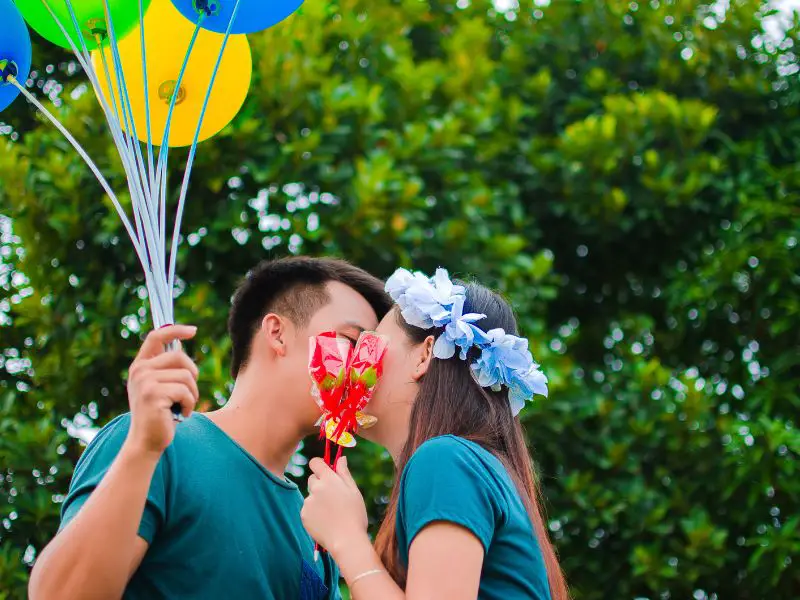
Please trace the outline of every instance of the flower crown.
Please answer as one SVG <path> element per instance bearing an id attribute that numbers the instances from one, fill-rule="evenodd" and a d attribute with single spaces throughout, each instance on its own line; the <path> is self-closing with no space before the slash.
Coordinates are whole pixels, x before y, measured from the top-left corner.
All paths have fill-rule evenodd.
<path id="1" fill-rule="evenodd" d="M 466 360 L 470 349 L 476 347 L 480 349 L 480 356 L 470 366 L 480 386 L 499 391 L 504 384 L 509 390 L 509 399 L 513 414 L 517 415 L 533 394 L 548 395 L 547 378 L 538 368 L 528 348 L 528 340 L 507 333 L 501 328 L 484 331 L 473 324 L 487 315 L 474 313 L 463 313 L 466 298 L 464 286 L 454 285 L 445 269 L 438 268 L 434 277 L 430 278 L 422 273 L 399 268 L 386 282 L 385 288 L 387 292 L 398 305 L 405 321 L 411 325 L 425 329 L 436 327 L 445 329 L 434 344 L 433 354 L 436 358 L 448 359 L 454 356 L 458 347 L 460 360 Z"/>

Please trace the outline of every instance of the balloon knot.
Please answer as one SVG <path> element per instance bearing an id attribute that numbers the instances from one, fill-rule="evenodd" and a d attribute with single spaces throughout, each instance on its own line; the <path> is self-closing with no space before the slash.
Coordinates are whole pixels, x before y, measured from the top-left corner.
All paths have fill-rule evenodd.
<path id="1" fill-rule="evenodd" d="M 200 14 L 210 17 L 219 14 L 221 6 L 221 0 L 194 0 L 194 6 L 196 11 Z"/>
<path id="2" fill-rule="evenodd" d="M 186 91 L 183 86 L 177 87 L 177 95 L 176 92 L 176 86 L 177 82 L 173 80 L 169 80 L 160 84 L 158 88 L 158 95 L 160 99 L 169 104 L 172 98 L 173 94 L 176 94 L 175 103 L 177 105 L 181 104 L 186 97 Z"/>
<path id="3" fill-rule="evenodd" d="M 91 18 L 86 21 L 86 29 L 93 39 L 100 38 L 101 41 L 106 39 L 108 35 L 108 29 L 105 20 L 100 18 Z"/>
<path id="4" fill-rule="evenodd" d="M 8 83 L 9 77 L 16 77 L 18 74 L 18 68 L 16 64 L 13 60 L 5 59 L 0 59 L 0 80 L 4 84 Z"/>

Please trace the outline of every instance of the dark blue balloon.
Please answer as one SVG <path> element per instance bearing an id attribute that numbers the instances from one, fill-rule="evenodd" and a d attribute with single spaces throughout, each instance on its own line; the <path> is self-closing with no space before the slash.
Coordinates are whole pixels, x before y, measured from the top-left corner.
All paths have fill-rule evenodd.
<path id="1" fill-rule="evenodd" d="M 304 0 L 239 0 L 239 6 L 235 21 L 231 30 L 232 34 L 243 34 L 257 32 L 268 28 L 280 22 L 292 14 L 302 5 Z M 208 30 L 220 33 L 226 33 L 236 0 L 171 0 L 174 5 L 185 17 L 196 24 L 201 13 L 205 14 L 201 27 Z"/>
<path id="2" fill-rule="evenodd" d="M 12 0 L 0 0 L 0 111 L 8 107 L 19 94 L 19 90 L 6 80 L 8 76 L 12 75 L 23 84 L 27 80 L 31 65 L 31 57 L 32 53 L 30 37 L 26 24 Z"/>

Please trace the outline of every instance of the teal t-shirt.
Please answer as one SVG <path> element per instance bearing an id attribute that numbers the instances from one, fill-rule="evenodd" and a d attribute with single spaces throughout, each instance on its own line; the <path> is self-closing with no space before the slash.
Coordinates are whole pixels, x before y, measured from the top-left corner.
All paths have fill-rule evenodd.
<path id="1" fill-rule="evenodd" d="M 195 414 L 178 426 L 175 438 L 162 457 L 153 476 L 138 534 L 149 543 L 149 549 L 125 591 L 124 598 L 129 600 L 250 598 L 262 600 L 331 600 L 340 598 L 338 587 L 338 570 L 326 554 L 316 564 L 313 559 L 314 543 L 303 527 L 300 516 L 303 499 L 296 485 L 272 474 L 204 415 Z M 115 419 L 100 431 L 78 461 L 68 493 L 62 508 L 62 528 L 75 516 L 106 473 L 120 449 L 129 429 L 130 415 L 124 415 Z"/>
<path id="2" fill-rule="evenodd" d="M 410 546 L 417 534 L 427 525 L 439 521 L 454 523 L 471 531 L 484 546 L 484 560 L 480 581 L 479 596 L 480 600 L 550 599 L 549 587 L 543 558 L 528 514 L 517 489 L 501 461 L 477 444 L 459 437 L 448 435 L 427 440 L 413 455 L 402 473 L 397 518 L 397 536 L 401 560 L 407 565 Z"/>

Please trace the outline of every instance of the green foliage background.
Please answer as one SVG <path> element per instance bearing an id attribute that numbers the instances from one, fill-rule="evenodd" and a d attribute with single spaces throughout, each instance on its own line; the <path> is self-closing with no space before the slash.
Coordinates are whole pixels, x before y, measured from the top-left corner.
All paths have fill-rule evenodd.
<path id="1" fill-rule="evenodd" d="M 439 265 L 491 284 L 510 297 L 551 383 L 551 396 L 522 413 L 547 499 L 550 527 L 576 598 L 793 598 L 800 589 L 800 435 L 796 423 L 800 400 L 800 161 L 800 86 L 793 28 L 783 40 L 764 36 L 762 22 L 771 12 L 757 0 L 732 0 L 724 15 L 707 1 L 522 1 L 519 8 L 500 12 L 485 0 L 346 0 L 330 3 L 308 1 L 300 15 L 252 39 L 256 67 L 248 103 L 231 128 L 201 147 L 191 190 L 180 262 L 179 319 L 200 326 L 200 340 L 191 350 L 201 368 L 202 391 L 210 406 L 224 401 L 228 387 L 225 316 L 236 281 L 259 259 L 295 252 L 342 255 L 383 277 L 400 265 L 430 270 Z M 82 446 L 66 430 L 91 422 L 101 424 L 127 408 L 123 376 L 149 319 L 135 256 L 99 187 L 73 151 L 20 99 L 2 116 L 7 124 L 0 146 L 0 288 L 0 598 L 22 598 L 30 562 L 57 528 L 59 504 Z M 121 190 L 125 184 L 95 101 L 66 55 L 38 39 L 33 83 Z M 391 467 L 378 449 L 364 444 L 354 461 L 376 520 L 391 481 Z M 182 172 L 172 169 L 174 191 Z"/>

